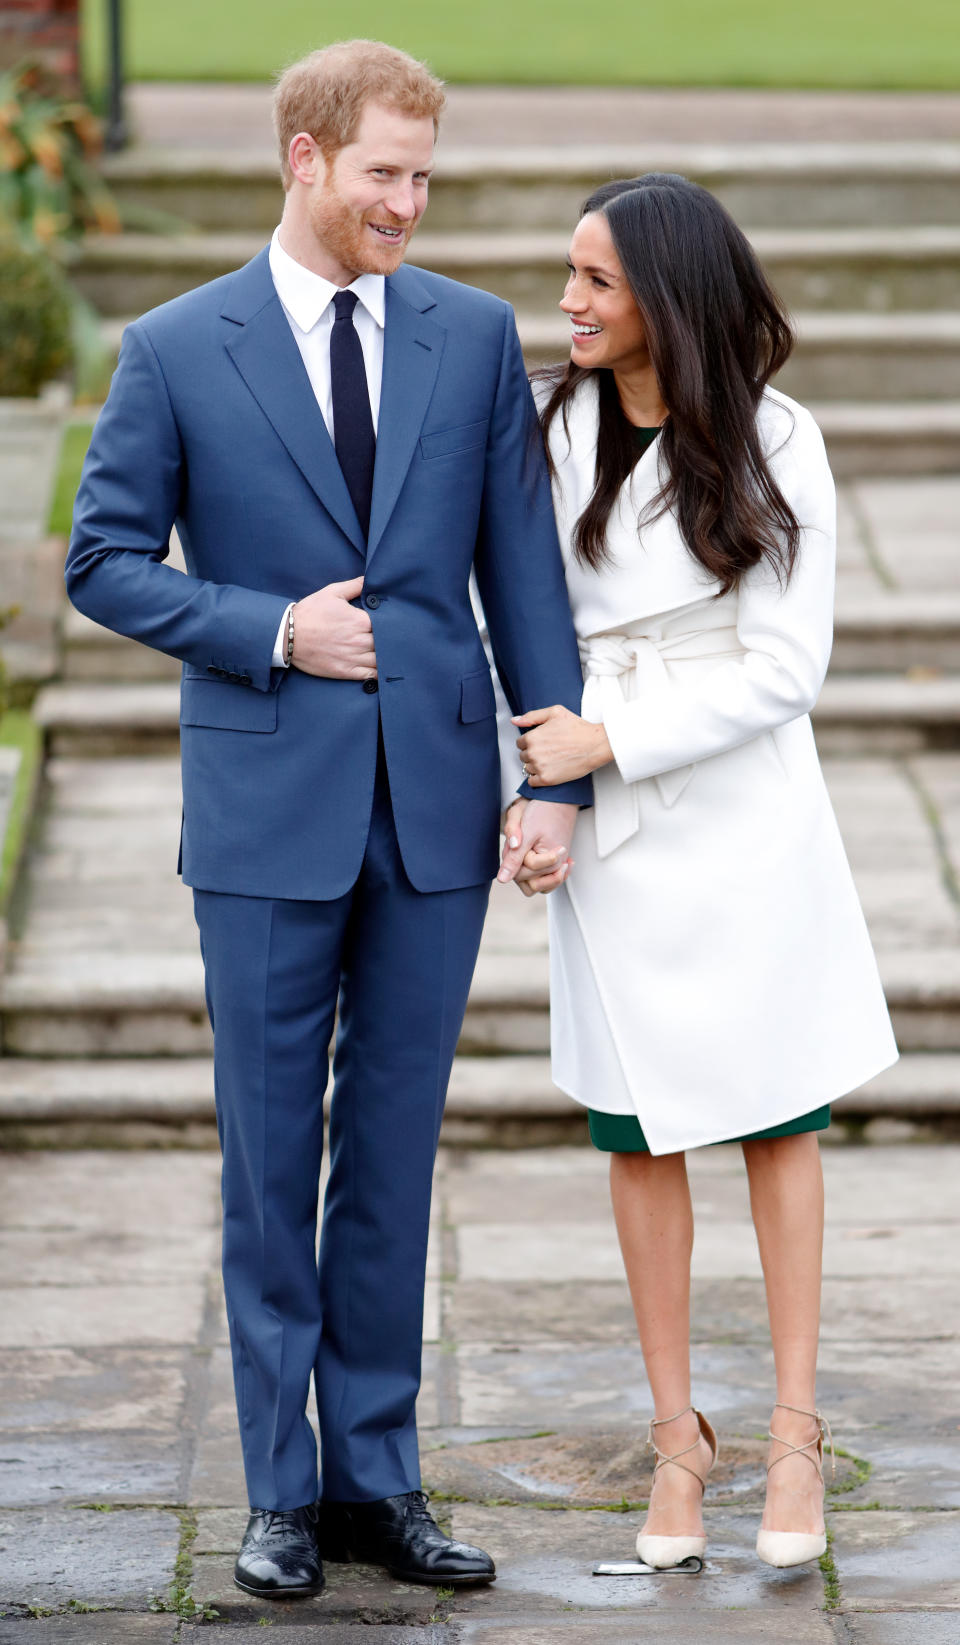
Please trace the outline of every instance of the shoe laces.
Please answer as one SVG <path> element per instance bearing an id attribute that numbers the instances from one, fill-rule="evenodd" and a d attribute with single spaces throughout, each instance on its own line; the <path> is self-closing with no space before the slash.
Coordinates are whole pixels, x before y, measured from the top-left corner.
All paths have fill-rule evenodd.
<path id="1" fill-rule="evenodd" d="M 303 1534 L 303 1525 L 299 1517 L 305 1510 L 268 1510 L 264 1519 L 261 1540 L 280 1539 L 292 1534 Z"/>
<path id="2" fill-rule="evenodd" d="M 408 1493 L 407 1499 L 408 1507 L 407 1512 L 410 1519 L 423 1523 L 435 1528 L 435 1522 L 428 1510 L 429 1495 L 421 1489 Z"/>

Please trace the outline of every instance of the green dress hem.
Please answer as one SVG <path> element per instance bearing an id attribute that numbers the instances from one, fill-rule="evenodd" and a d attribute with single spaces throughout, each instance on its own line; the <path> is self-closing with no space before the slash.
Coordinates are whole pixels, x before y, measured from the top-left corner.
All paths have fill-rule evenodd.
<path id="1" fill-rule="evenodd" d="M 616 1153 L 649 1152 L 649 1147 L 638 1119 L 635 1115 L 612 1114 L 588 1109 L 590 1140 L 598 1150 Z M 740 1142 L 770 1139 L 827 1129 L 831 1120 L 831 1108 L 828 1104 L 782 1124 L 743 1136 L 722 1140 Z"/>

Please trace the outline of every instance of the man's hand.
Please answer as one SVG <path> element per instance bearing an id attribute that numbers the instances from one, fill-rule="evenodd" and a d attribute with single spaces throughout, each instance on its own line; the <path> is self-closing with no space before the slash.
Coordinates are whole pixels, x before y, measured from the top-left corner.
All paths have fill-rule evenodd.
<path id="1" fill-rule="evenodd" d="M 578 812 L 578 806 L 541 801 L 518 800 L 511 806 L 505 822 L 506 840 L 498 880 L 504 883 L 514 879 L 525 896 L 531 896 L 539 891 L 547 893 L 563 883 L 573 865 L 568 853 Z"/>
<path id="2" fill-rule="evenodd" d="M 581 778 L 613 760 L 613 754 L 603 725 L 589 722 L 562 706 L 556 705 L 514 717 L 512 723 L 525 731 L 516 743 L 530 787 L 558 785 Z"/>
<path id="3" fill-rule="evenodd" d="M 293 665 L 310 675 L 359 681 L 377 677 L 377 664 L 370 617 L 366 612 L 348 603 L 359 597 L 365 580 L 360 576 L 352 580 L 329 584 L 296 603 L 294 615 L 294 638 Z"/>

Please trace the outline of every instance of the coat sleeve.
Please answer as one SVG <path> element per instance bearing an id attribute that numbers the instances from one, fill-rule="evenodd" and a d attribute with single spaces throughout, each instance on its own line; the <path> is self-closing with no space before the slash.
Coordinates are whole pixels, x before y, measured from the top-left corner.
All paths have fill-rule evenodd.
<path id="1" fill-rule="evenodd" d="M 486 453 L 484 489 L 474 567 L 494 661 L 507 703 L 514 714 L 560 703 L 578 714 L 582 690 L 582 672 L 566 586 L 541 435 L 512 311 L 505 307 L 501 364 Z M 581 805 L 592 804 L 592 783 L 588 779 L 532 790 L 524 783 L 519 790 L 525 797 Z"/>
<path id="2" fill-rule="evenodd" d="M 604 723 L 617 766 L 625 782 L 634 782 L 729 750 L 809 712 L 817 700 L 828 666 L 832 640 L 836 545 L 835 490 L 819 428 L 804 408 L 793 407 L 794 428 L 782 445 L 768 457 L 770 468 L 801 525 L 799 550 L 792 575 L 785 583 L 766 562 L 749 570 L 739 588 L 737 630 L 745 654 L 702 674 L 689 686 L 671 680 L 605 712 Z"/>
<path id="3" fill-rule="evenodd" d="M 220 584 L 188 575 L 165 563 L 187 473 L 180 437 L 160 363 L 141 324 L 127 326 L 109 398 L 96 424 L 79 486 L 65 576 L 69 596 L 77 608 L 100 624 L 206 670 L 267 691 L 270 687 L 273 648 L 288 600 L 230 584 Z"/>

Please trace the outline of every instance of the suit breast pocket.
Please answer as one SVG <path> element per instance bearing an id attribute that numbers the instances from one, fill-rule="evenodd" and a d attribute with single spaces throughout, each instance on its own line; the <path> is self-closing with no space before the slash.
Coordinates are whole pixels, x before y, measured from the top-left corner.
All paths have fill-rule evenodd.
<path id="1" fill-rule="evenodd" d="M 263 692 L 227 682 L 186 677 L 182 682 L 180 723 L 185 726 L 260 733 L 276 732 L 279 694 L 275 691 Z"/>
<path id="2" fill-rule="evenodd" d="M 488 424 L 482 421 L 449 428 L 432 433 L 422 435 L 419 442 L 421 457 L 430 460 L 484 446 L 486 442 Z"/>

